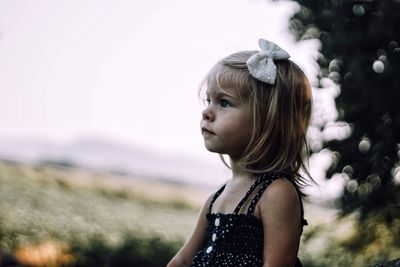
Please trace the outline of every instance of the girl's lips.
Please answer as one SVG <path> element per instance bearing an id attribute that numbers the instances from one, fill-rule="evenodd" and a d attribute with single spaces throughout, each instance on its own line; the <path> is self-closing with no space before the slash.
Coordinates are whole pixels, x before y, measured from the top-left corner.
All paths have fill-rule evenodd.
<path id="1" fill-rule="evenodd" d="M 215 133 L 211 131 L 204 127 L 202 127 L 201 130 L 203 134 L 206 133 L 215 135 Z"/>

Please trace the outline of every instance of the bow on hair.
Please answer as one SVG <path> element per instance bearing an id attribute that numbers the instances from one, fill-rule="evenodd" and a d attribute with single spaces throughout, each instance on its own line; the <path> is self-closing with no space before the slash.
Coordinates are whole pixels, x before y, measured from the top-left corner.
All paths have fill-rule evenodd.
<path id="1" fill-rule="evenodd" d="M 274 60 L 288 59 L 290 56 L 287 52 L 274 43 L 263 39 L 259 39 L 259 45 L 262 50 L 252 56 L 245 62 L 251 75 L 258 80 L 273 85 L 276 79 L 276 66 L 273 61 Z"/>

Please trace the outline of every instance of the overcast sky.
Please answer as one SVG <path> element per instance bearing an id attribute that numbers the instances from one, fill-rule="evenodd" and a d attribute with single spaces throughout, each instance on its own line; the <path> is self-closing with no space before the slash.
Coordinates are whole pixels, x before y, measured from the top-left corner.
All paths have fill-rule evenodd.
<path id="1" fill-rule="evenodd" d="M 318 70 L 315 60 L 318 54 L 318 43 L 314 41 L 296 42 L 288 30 L 289 17 L 298 9 L 297 3 L 290 1 L 244 0 L 168 0 L 139 1 L 71 0 L 66 1 L 56 0 L 26 1 L 18 0 L 0 0 L 0 140 L 5 137 L 31 137 L 60 142 L 69 142 L 81 137 L 105 138 L 132 145 L 148 147 L 161 153 L 174 153 L 193 156 L 207 160 L 219 161 L 217 157 L 211 157 L 204 147 L 199 128 L 202 107 L 197 96 L 198 85 L 211 67 L 220 59 L 236 51 L 258 49 L 258 38 L 264 38 L 274 41 L 291 54 L 291 59 L 300 65 L 313 83 Z M 311 158 L 310 164 L 313 177 L 320 183 L 321 187 L 310 188 L 312 194 L 327 198 L 335 197 L 342 191 L 344 181 L 340 176 L 325 182 L 325 171 L 330 165 L 330 153 L 324 150 Z M 333 98 L 339 93 L 335 86 L 327 86 L 328 89 L 314 91 L 315 106 L 319 106 L 316 125 L 335 120 L 337 114 Z M 308 132 L 321 140 L 323 134 L 317 127 Z"/>
<path id="2" fill-rule="evenodd" d="M 297 5 L 290 1 L 273 2 L 258 0 L 214 0 L 186 1 L 182 0 L 124 1 L 77 0 L 71 1 L 29 1 L 1 0 L 0 8 L 0 136 L 31 136 L 60 141 L 69 141 L 80 136 L 97 136 L 174 152 L 206 155 L 199 128 L 201 105 L 197 97 L 198 85 L 212 65 L 221 58 L 239 50 L 258 49 L 258 37 L 273 40 L 290 53 L 294 61 L 304 68 L 312 80 L 317 70 L 314 59 L 317 49 L 316 42 L 296 43 L 287 29 L 289 16 L 296 10 Z"/>

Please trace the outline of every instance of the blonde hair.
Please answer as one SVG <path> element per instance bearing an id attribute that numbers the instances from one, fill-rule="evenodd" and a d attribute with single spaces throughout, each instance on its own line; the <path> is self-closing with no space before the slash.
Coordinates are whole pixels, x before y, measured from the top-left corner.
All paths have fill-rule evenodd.
<path id="1" fill-rule="evenodd" d="M 246 171 L 253 174 L 269 172 L 282 172 L 293 178 L 299 189 L 308 184 L 307 180 L 313 181 L 308 170 L 308 149 L 306 139 L 306 132 L 310 121 L 312 105 L 311 87 L 305 74 L 296 64 L 289 60 L 274 60 L 277 70 L 277 77 L 274 86 L 257 80 L 251 76 L 247 68 L 246 60 L 258 51 L 243 51 L 231 55 L 218 62 L 205 78 L 200 90 L 201 95 L 206 87 L 215 86 L 222 90 L 226 88 L 236 88 L 242 101 L 248 101 L 251 107 L 252 119 L 252 136 L 239 161 Z M 301 169 L 306 173 L 307 179 L 298 173 Z M 228 166 L 221 155 L 224 164 Z"/>

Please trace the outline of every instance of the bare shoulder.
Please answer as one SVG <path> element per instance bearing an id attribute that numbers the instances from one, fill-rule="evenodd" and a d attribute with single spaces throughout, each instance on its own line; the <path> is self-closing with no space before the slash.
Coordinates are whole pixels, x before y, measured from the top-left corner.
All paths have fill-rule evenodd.
<path id="1" fill-rule="evenodd" d="M 262 200 L 267 201 L 271 201 L 275 202 L 282 201 L 284 202 L 291 201 L 299 202 L 299 195 L 295 187 L 292 182 L 291 182 L 285 178 L 280 178 L 278 179 L 277 179 L 268 186 L 261 198 Z"/>
<path id="2" fill-rule="evenodd" d="M 259 205 L 260 213 L 262 218 L 266 216 L 270 213 L 273 213 L 275 217 L 278 214 L 285 217 L 288 216 L 300 216 L 300 198 L 298 193 L 293 183 L 285 178 L 279 178 L 270 184 L 261 197 L 259 201 Z"/>
<path id="3" fill-rule="evenodd" d="M 205 211 L 208 211 L 208 209 L 213 198 L 215 194 L 215 192 L 211 194 L 210 194 L 207 199 L 203 202 L 202 207 L 201 209 Z"/>

